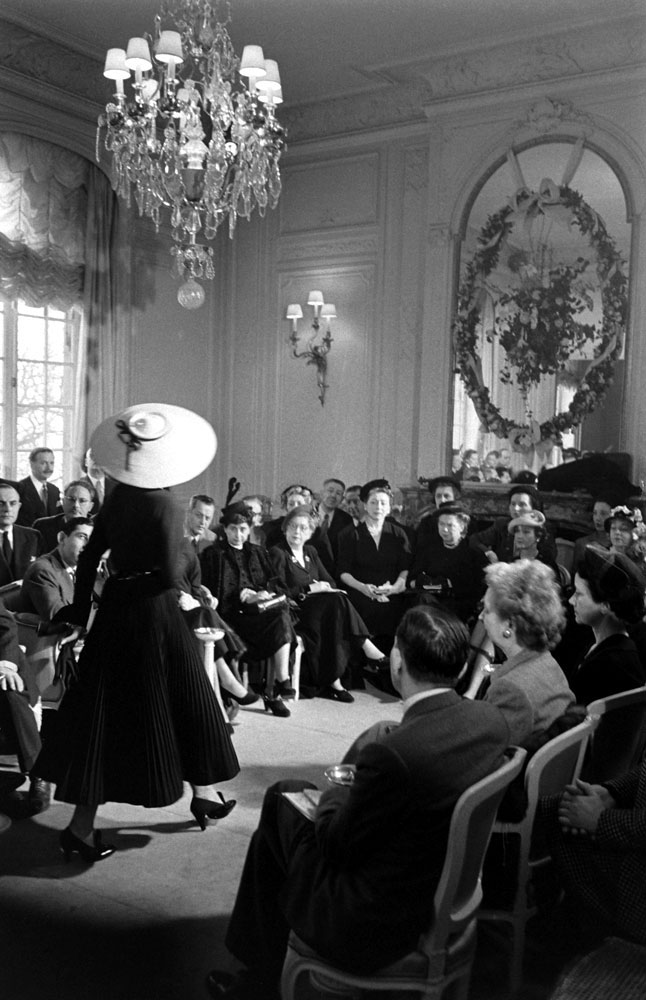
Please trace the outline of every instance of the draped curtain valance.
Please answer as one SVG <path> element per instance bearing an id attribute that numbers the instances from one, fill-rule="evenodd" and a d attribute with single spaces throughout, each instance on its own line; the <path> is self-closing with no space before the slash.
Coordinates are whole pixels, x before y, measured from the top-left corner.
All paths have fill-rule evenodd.
<path id="1" fill-rule="evenodd" d="M 49 303 L 64 309 L 82 301 L 86 250 L 87 192 L 90 164 L 86 159 L 55 145 L 20 134 L 4 133 L 0 135 L 0 291 L 10 298 L 21 297 L 32 306 L 42 306 Z"/>

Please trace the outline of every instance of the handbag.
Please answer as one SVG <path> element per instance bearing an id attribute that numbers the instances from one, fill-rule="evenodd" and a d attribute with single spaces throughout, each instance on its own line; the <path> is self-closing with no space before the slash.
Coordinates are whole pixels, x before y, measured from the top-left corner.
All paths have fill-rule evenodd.
<path id="1" fill-rule="evenodd" d="M 270 596 L 272 597 L 248 601 L 241 604 L 241 609 L 243 613 L 251 615 L 258 615 L 287 605 L 287 597 L 283 594 Z"/>

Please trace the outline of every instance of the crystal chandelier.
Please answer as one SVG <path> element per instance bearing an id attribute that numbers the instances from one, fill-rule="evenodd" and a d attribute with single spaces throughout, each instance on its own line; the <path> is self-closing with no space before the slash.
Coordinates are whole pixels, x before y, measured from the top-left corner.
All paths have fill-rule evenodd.
<path id="1" fill-rule="evenodd" d="M 283 100 L 277 63 L 265 59 L 260 45 L 245 46 L 240 60 L 235 54 L 227 29 L 231 19 L 229 0 L 163 0 L 155 22 L 155 35 L 130 39 L 127 49 L 108 49 L 103 76 L 115 81 L 116 92 L 97 122 L 97 161 L 101 136 L 112 157 L 112 185 L 130 208 L 133 195 L 140 214 L 150 216 L 158 232 L 164 206 L 171 210 L 173 273 L 184 281 L 177 298 L 185 308 L 199 308 L 205 297 L 197 278 L 214 278 L 213 248 L 197 241 L 200 233 L 206 242 L 213 239 L 220 224 L 227 218 L 231 238 L 239 215 L 249 219 L 255 207 L 263 217 L 267 207 L 275 208 L 281 191 L 279 161 L 284 145 L 284 131 L 276 119 L 276 108 Z M 131 97 L 124 92 L 124 80 L 130 80 L 133 74 Z"/>

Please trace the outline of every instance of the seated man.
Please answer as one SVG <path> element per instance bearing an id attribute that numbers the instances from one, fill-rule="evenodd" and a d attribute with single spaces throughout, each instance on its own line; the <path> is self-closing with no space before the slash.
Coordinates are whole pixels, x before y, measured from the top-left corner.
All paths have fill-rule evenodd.
<path id="1" fill-rule="evenodd" d="M 64 522 L 58 534 L 58 545 L 54 550 L 36 559 L 27 570 L 23 579 L 20 610 L 38 615 L 41 619 L 49 621 L 61 608 L 71 604 L 74 596 L 74 585 L 76 569 L 80 555 L 90 538 L 93 528 L 91 519 L 87 517 L 75 517 Z"/>
<path id="2" fill-rule="evenodd" d="M 322 794 L 313 823 L 304 817 L 280 792 L 314 787 L 307 782 L 283 781 L 267 789 L 258 828 L 251 841 L 226 937 L 227 947 L 247 968 L 235 977 L 216 969 L 206 978 L 211 996 L 245 1000 L 276 997 L 290 928 L 327 960 L 353 971 L 371 972 L 415 949 L 419 934 L 431 920 L 433 897 L 443 865 L 452 810 L 462 791 L 501 765 L 510 734 L 500 710 L 490 705 L 462 700 L 453 689 L 465 661 L 468 641 L 467 629 L 445 610 L 419 606 L 408 611 L 399 625 L 391 657 L 391 676 L 405 703 L 402 723 L 388 732 L 385 726 L 377 742 L 368 739 L 355 755 L 356 777 L 352 786 L 333 786 Z"/>
<path id="3" fill-rule="evenodd" d="M 21 506 L 20 498 L 16 488 L 5 482 L 1 482 L 0 490 L 0 587 L 22 579 L 27 568 L 43 550 L 43 540 L 39 532 L 16 523 Z"/>
<path id="4" fill-rule="evenodd" d="M 204 494 L 196 494 L 191 497 L 185 519 L 184 530 L 184 535 L 197 555 L 214 542 L 216 535 L 210 528 L 215 512 L 215 502 L 213 498 Z"/>
<path id="5" fill-rule="evenodd" d="M 15 744 L 19 767 L 22 773 L 29 775 L 41 749 L 41 742 L 35 715 L 30 705 L 30 700 L 21 671 L 21 655 L 18 643 L 17 628 L 13 616 L 0 601 L 0 727 L 11 743 Z M 50 799 L 50 785 L 31 773 L 28 799 L 29 813 L 36 813 L 48 808 Z"/>
<path id="6" fill-rule="evenodd" d="M 567 889 L 582 906 L 582 917 L 588 917 L 604 933 L 609 932 L 646 945 L 646 855 L 643 850 L 646 839 L 646 761 L 624 775 L 603 784 L 592 785 L 580 780 L 567 787 L 557 806 L 553 798 L 544 800 L 543 817 L 546 821 L 551 852 Z"/>
<path id="7" fill-rule="evenodd" d="M 53 484 L 48 482 L 54 472 L 55 464 L 55 456 L 51 449 L 45 446 L 34 448 L 29 455 L 30 469 L 30 475 L 19 481 L 17 485 L 21 503 L 18 516 L 18 524 L 27 527 L 31 527 L 36 519 L 41 517 L 52 516 L 57 513 L 61 491 Z"/>
<path id="8" fill-rule="evenodd" d="M 345 482 L 335 478 L 328 478 L 323 481 L 318 510 L 319 524 L 309 542 L 316 550 L 324 566 L 332 577 L 336 577 L 336 561 L 338 553 L 338 536 L 341 531 L 353 523 L 351 515 L 341 508 L 345 490 Z"/>
<path id="9" fill-rule="evenodd" d="M 61 500 L 62 506 L 62 512 L 51 516 L 37 519 L 32 527 L 40 533 L 43 539 L 43 551 L 48 553 L 53 551 L 58 543 L 58 535 L 64 524 L 74 518 L 87 518 L 91 515 L 96 498 L 93 487 L 87 481 L 73 480 L 66 486 Z"/>

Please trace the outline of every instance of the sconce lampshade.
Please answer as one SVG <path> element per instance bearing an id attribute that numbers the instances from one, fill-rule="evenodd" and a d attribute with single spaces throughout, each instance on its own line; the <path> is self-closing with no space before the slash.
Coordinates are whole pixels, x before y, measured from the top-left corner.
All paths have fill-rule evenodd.
<path id="1" fill-rule="evenodd" d="M 324 304 L 324 300 L 323 293 L 318 290 L 313 290 L 315 291 L 310 291 L 307 302 L 308 305 L 315 306 L 321 306 Z"/>
<path id="2" fill-rule="evenodd" d="M 180 33 L 175 31 L 162 31 L 155 46 L 155 51 L 156 59 L 160 62 L 177 65 L 183 62 L 183 56 Z"/>
<path id="3" fill-rule="evenodd" d="M 110 48 L 107 52 L 104 69 L 104 76 L 109 79 L 120 79 L 124 80 L 130 78 L 130 71 L 126 63 L 126 53 L 124 49 L 118 48 Z"/>
<path id="4" fill-rule="evenodd" d="M 146 72 L 152 69 L 152 63 L 148 43 L 145 38 L 134 37 L 129 40 L 126 55 L 126 64 L 131 70 L 136 71 Z"/>
<path id="5" fill-rule="evenodd" d="M 286 317 L 288 319 L 299 319 L 303 318 L 303 312 L 300 304 L 296 303 L 297 304 L 289 304 L 287 308 Z"/>
<path id="6" fill-rule="evenodd" d="M 262 47 L 257 45 L 246 45 L 243 50 L 240 65 L 239 72 L 241 76 L 252 77 L 259 79 L 266 77 L 265 61 Z"/>
<path id="7" fill-rule="evenodd" d="M 335 305 L 327 303 L 323 305 L 321 311 L 321 319 L 329 319 L 336 318 L 336 312 Z"/>

